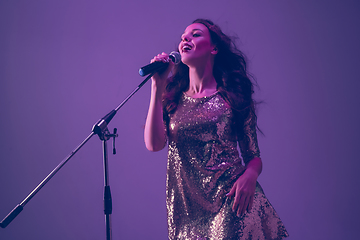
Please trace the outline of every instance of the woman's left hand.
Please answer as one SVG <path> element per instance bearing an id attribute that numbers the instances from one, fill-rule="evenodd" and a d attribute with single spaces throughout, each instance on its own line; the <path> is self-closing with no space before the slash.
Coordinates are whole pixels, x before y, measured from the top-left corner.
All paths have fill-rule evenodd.
<path id="1" fill-rule="evenodd" d="M 252 170 L 253 169 L 247 169 L 237 180 L 234 184 L 230 191 L 226 196 L 230 198 L 234 196 L 234 202 L 232 208 L 233 212 L 236 212 L 237 216 L 240 216 L 244 214 L 247 209 L 248 213 L 251 210 L 253 203 L 256 185 L 258 174 L 257 172 Z"/>

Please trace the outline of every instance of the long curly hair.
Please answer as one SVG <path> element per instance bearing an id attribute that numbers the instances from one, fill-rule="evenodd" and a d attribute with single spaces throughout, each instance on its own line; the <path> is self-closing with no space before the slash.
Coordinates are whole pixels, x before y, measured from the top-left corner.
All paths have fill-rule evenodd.
<path id="1" fill-rule="evenodd" d="M 212 43 L 216 46 L 218 50 L 214 60 L 213 75 L 217 83 L 217 89 L 219 93 L 234 111 L 237 123 L 241 125 L 251 112 L 256 118 L 255 109 L 255 102 L 252 96 L 254 92 L 253 76 L 247 71 L 247 64 L 245 55 L 237 48 L 233 40 L 228 36 L 223 33 L 219 26 L 218 26 L 211 21 L 206 19 L 197 19 L 192 23 L 200 23 L 206 26 L 209 31 Z M 163 97 L 164 120 L 168 120 L 168 114 L 175 112 L 180 99 L 183 93 L 189 89 L 189 68 L 181 62 L 173 69 L 173 74 L 168 80 L 166 88 Z"/>

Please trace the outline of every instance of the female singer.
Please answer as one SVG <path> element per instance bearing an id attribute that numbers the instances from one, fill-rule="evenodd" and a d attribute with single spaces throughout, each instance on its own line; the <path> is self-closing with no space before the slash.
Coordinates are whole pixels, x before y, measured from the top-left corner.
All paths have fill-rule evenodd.
<path id="1" fill-rule="evenodd" d="M 256 104 L 252 97 L 253 91 L 253 84 L 247 71 L 245 57 L 228 36 L 223 33 L 219 27 L 209 20 L 197 19 L 185 29 L 178 47 L 181 57 L 181 63 L 175 66 L 165 52 L 156 56 L 150 62 L 158 61 L 169 62 L 168 68 L 163 72 L 155 74 L 152 79 L 150 104 L 145 126 L 144 137 L 146 148 L 151 151 L 160 151 L 168 142 L 168 156 L 166 194 L 169 239 L 282 239 L 288 236 L 286 229 L 256 180 L 263 169 L 256 135 L 257 125 L 255 110 Z M 241 157 L 236 147 L 240 147 Z"/>

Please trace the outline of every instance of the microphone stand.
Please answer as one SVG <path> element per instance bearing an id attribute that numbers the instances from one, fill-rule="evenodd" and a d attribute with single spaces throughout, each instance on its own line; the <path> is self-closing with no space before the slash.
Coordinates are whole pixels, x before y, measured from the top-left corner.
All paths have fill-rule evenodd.
<path id="1" fill-rule="evenodd" d="M 91 137 L 97 134 L 102 142 L 103 150 L 104 174 L 104 208 L 106 231 L 106 240 L 111 240 L 112 238 L 111 218 L 112 210 L 112 203 L 110 187 L 109 183 L 108 166 L 107 139 L 108 141 L 112 136 L 114 141 L 118 135 L 115 127 L 113 135 L 110 133 L 107 127 L 110 122 L 120 108 L 142 87 L 156 72 L 152 73 L 135 88 L 118 106 L 101 119 L 93 126 L 92 131 L 88 137 L 87 137 L 55 168 L 50 172 L 47 177 L 43 179 L 40 183 L 27 197 L 10 212 L 0 223 L 0 228 L 6 228 L 11 221 L 22 211 L 24 207 L 35 195 L 67 162 L 79 151 L 81 147 L 89 141 Z M 114 155 L 116 153 L 115 148 L 113 151 Z"/>

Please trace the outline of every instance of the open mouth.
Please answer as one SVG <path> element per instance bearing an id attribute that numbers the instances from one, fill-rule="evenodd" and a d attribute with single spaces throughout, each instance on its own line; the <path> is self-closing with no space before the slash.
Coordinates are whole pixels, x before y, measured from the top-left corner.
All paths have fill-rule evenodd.
<path id="1" fill-rule="evenodd" d="M 184 44 L 182 47 L 182 52 L 186 52 L 191 50 L 193 48 L 188 44 Z"/>

